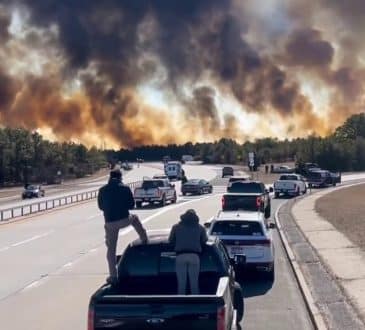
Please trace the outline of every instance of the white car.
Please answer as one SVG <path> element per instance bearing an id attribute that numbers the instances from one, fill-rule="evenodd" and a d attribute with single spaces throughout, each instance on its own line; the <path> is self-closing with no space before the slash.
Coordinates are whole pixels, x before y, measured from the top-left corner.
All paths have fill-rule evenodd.
<path id="1" fill-rule="evenodd" d="M 300 194 L 304 194 L 307 192 L 307 188 L 306 183 L 304 179 L 301 175 L 297 174 L 284 174 L 279 177 L 279 180 L 275 181 L 273 187 L 274 187 L 275 197 L 277 198 L 282 194 L 292 196 L 299 196 Z"/>
<path id="2" fill-rule="evenodd" d="M 269 224 L 262 212 L 243 211 L 220 211 L 217 216 L 213 217 L 210 222 L 204 224 L 206 225 L 208 236 L 219 237 L 225 246 L 230 257 L 232 258 L 236 255 L 246 255 L 246 262 L 245 269 L 253 269 L 261 271 L 267 280 L 274 281 L 275 275 L 275 255 L 274 244 L 271 229 L 275 227 L 273 223 Z"/>
<path id="3" fill-rule="evenodd" d="M 183 171 L 182 166 L 180 162 L 167 162 L 169 163 L 165 164 L 164 170 L 165 174 L 170 180 L 174 179 L 178 180 L 182 179 L 183 175 Z"/>

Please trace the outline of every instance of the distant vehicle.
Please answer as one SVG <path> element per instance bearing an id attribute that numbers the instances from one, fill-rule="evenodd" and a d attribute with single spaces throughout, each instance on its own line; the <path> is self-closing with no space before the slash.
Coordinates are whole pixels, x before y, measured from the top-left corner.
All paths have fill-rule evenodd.
<path id="1" fill-rule="evenodd" d="M 164 156 L 163 159 L 163 163 L 165 164 L 169 162 L 170 160 L 171 162 L 171 157 L 169 156 Z"/>
<path id="2" fill-rule="evenodd" d="M 234 169 L 232 167 L 226 166 L 224 168 L 223 166 L 222 173 L 222 178 L 226 177 L 227 176 L 233 176 L 234 174 Z"/>
<path id="3" fill-rule="evenodd" d="M 306 162 L 308 163 L 300 164 L 300 165 L 296 167 L 295 172 L 298 174 L 300 174 L 306 177 L 309 173 L 310 171 L 314 171 L 321 170 L 318 164 L 314 163 Z"/>
<path id="4" fill-rule="evenodd" d="M 231 186 L 233 182 L 243 181 L 247 181 L 251 180 L 251 177 L 248 175 L 243 175 L 241 176 L 231 176 L 228 181 L 227 190 Z"/>
<path id="5" fill-rule="evenodd" d="M 324 170 L 310 170 L 307 176 L 308 187 L 317 187 L 336 186 L 336 184 L 341 182 L 341 176 L 338 172 L 338 174 L 332 173 L 330 171 Z"/>
<path id="6" fill-rule="evenodd" d="M 22 199 L 32 198 L 35 197 L 39 198 L 40 197 L 44 197 L 45 195 L 45 191 L 41 185 L 27 185 L 24 190 L 22 194 Z"/>
<path id="7" fill-rule="evenodd" d="M 174 179 L 179 180 L 181 180 L 184 174 L 182 167 L 182 164 L 179 162 L 168 162 L 164 167 L 165 174 L 167 175 L 170 180 Z"/>
<path id="8" fill-rule="evenodd" d="M 282 165 L 274 167 L 272 173 L 293 173 L 295 172 L 295 168 L 290 167 L 286 165 Z"/>
<path id="9" fill-rule="evenodd" d="M 300 194 L 304 194 L 307 192 L 307 188 L 305 180 L 301 175 L 297 174 L 285 174 L 280 176 L 279 180 L 275 181 L 273 187 L 274 187 L 275 197 L 277 198 L 282 194 L 292 196 L 299 196 Z"/>
<path id="10" fill-rule="evenodd" d="M 235 211 L 239 210 L 248 211 L 259 211 L 264 213 L 266 218 L 269 218 L 271 214 L 271 199 L 269 193 L 273 191 L 273 188 L 267 189 L 263 183 L 258 181 L 238 181 L 232 183 L 227 189 L 227 193 L 223 195 L 222 200 L 222 211 Z"/>
<path id="11" fill-rule="evenodd" d="M 155 174 L 153 177 L 153 179 L 168 179 L 167 175 L 163 174 Z"/>
<path id="12" fill-rule="evenodd" d="M 176 203 L 177 199 L 177 195 L 176 193 L 175 186 L 166 179 L 144 179 L 142 183 L 141 187 L 136 188 L 134 192 L 134 197 L 137 208 L 141 208 L 144 201 L 151 204 L 157 203 L 161 206 L 165 206 L 168 201 L 172 203 Z"/>
<path id="13" fill-rule="evenodd" d="M 267 223 L 263 213 L 259 212 L 253 212 L 232 211 L 228 212 L 221 212 L 209 222 L 204 225 L 208 230 L 208 235 L 218 237 L 225 245 L 231 258 L 237 254 L 242 254 L 246 256 L 246 260 L 245 269 L 254 269 L 262 271 L 266 279 L 274 281 L 275 273 L 275 252 L 272 234 L 270 229 L 275 227 L 274 223 Z M 236 270 L 240 271 L 239 266 Z"/>
<path id="14" fill-rule="evenodd" d="M 193 156 L 191 155 L 183 155 L 181 160 L 185 162 L 189 162 L 194 160 Z"/>
<path id="15" fill-rule="evenodd" d="M 213 192 L 213 188 L 211 184 L 207 181 L 202 179 L 191 179 L 182 185 L 181 190 L 182 194 L 185 195 L 188 193 L 201 195 L 205 193 L 211 193 Z"/>
<path id="16" fill-rule="evenodd" d="M 88 314 L 88 330 L 105 329 L 125 329 L 148 330 L 154 329 L 199 330 L 230 330 L 234 324 L 242 320 L 244 312 L 244 297 L 241 287 L 235 280 L 232 262 L 229 258 L 223 245 L 218 239 L 210 239 L 200 255 L 199 295 L 177 295 L 177 284 L 175 266 L 176 253 L 168 242 L 168 234 L 156 234 L 148 233 L 149 239 L 147 245 L 136 241 L 128 245 L 118 263 L 118 283 L 114 285 L 105 284 L 94 293 L 90 300 Z M 245 263 L 245 257 L 240 255 L 234 255 L 237 264 Z"/>
<path id="17" fill-rule="evenodd" d="M 128 162 L 124 162 L 123 164 L 122 162 L 121 168 L 127 171 L 131 170 L 133 169 L 133 165 Z"/>

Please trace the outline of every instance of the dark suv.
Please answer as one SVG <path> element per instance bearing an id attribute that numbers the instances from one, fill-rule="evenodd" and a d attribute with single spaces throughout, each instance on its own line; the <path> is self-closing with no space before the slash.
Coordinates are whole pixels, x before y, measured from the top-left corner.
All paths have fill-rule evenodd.
<path id="1" fill-rule="evenodd" d="M 232 176 L 234 175 L 234 171 L 232 167 L 226 166 L 227 167 L 223 167 L 222 172 L 222 178 L 226 177 L 227 176 Z"/>

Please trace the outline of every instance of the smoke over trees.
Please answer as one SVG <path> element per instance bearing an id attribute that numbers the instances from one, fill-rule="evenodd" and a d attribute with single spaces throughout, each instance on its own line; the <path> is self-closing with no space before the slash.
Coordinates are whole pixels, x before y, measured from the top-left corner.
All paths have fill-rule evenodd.
<path id="1" fill-rule="evenodd" d="M 349 115 L 364 110 L 365 65 L 363 61 L 365 46 L 361 34 L 365 19 L 365 12 L 361 0 L 351 0 L 352 6 L 324 0 L 312 4 L 302 0 L 271 1 L 262 8 L 256 1 L 220 0 L 114 0 L 104 1 L 66 0 L 3 0 L 0 9 L 0 121 L 3 125 L 24 127 L 30 129 L 51 129 L 53 136 L 60 140 L 77 140 L 92 145 L 103 139 L 113 146 L 132 147 L 147 143 L 165 144 L 218 139 L 222 137 L 232 138 L 242 142 L 249 137 L 259 137 L 267 134 L 284 138 L 312 134 L 327 135 Z"/>

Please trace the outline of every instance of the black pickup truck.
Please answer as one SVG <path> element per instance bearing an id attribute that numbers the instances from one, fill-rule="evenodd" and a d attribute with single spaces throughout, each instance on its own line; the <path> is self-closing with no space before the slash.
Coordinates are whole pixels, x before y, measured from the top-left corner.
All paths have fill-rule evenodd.
<path id="1" fill-rule="evenodd" d="M 227 193 L 223 195 L 222 200 L 222 211 L 234 211 L 238 210 L 253 211 L 260 211 L 265 214 L 265 218 L 269 218 L 271 214 L 271 201 L 270 194 L 273 190 L 273 188 L 267 189 L 263 183 L 258 181 L 236 181 L 227 186 Z"/>
<path id="2" fill-rule="evenodd" d="M 235 322 L 239 322 L 243 317 L 243 294 L 240 285 L 235 282 L 232 264 L 222 243 L 217 239 L 208 241 L 200 257 L 201 261 L 201 270 L 199 278 L 200 295 L 177 295 L 177 285 L 175 269 L 175 254 L 172 247 L 167 240 L 167 233 L 149 235 L 149 241 L 146 245 L 136 241 L 128 246 L 118 262 L 118 283 L 114 285 L 105 284 L 93 294 L 90 300 L 88 318 L 88 330 L 114 329 L 139 330 L 151 329 L 198 330 L 210 329 L 219 330 L 229 330 Z M 245 256 L 235 256 L 235 263 L 245 263 Z"/>

